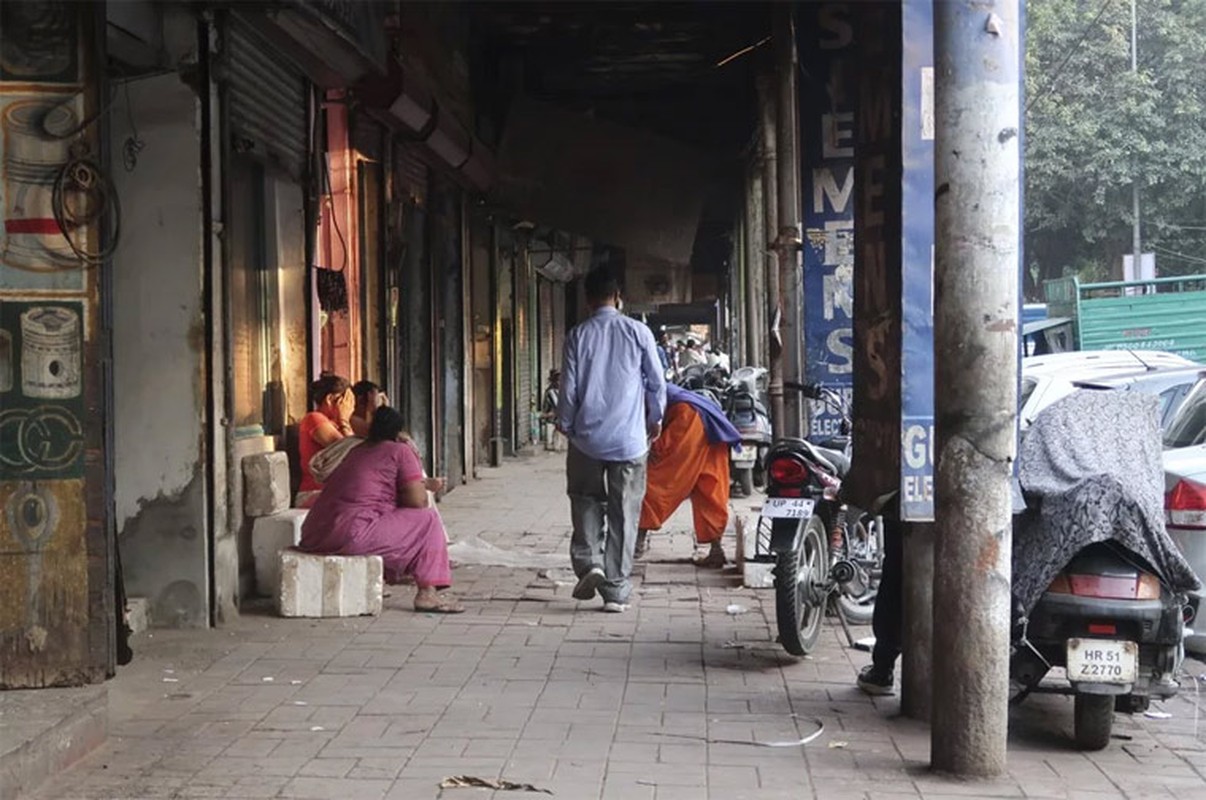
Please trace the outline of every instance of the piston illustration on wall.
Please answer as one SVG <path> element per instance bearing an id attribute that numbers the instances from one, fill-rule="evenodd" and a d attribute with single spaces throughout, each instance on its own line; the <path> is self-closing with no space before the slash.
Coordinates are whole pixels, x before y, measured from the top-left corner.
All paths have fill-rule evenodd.
<path id="1" fill-rule="evenodd" d="M 84 400 L 83 350 L 87 318 L 82 301 L 15 300 L 4 298 L 0 300 L 0 391 L 4 400 L 0 403 L 0 479 L 32 480 L 36 479 L 78 477 L 82 475 Z"/>
<path id="2" fill-rule="evenodd" d="M 63 307 L 43 307 L 31 308 L 21 315 L 22 347 L 21 369 L 23 394 L 30 398 L 66 399 L 78 396 L 81 391 L 81 367 L 82 345 L 79 314 Z"/>

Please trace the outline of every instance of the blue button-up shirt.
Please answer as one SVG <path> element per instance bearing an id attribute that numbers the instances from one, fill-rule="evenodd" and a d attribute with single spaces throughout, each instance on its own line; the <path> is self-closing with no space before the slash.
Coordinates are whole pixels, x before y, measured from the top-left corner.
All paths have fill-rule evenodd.
<path id="1" fill-rule="evenodd" d="M 613 307 L 605 306 L 570 332 L 565 343 L 557 423 L 578 449 L 589 457 L 603 461 L 629 461 L 641 458 L 648 452 L 647 426 L 661 422 L 666 402 L 665 380 L 653 334 L 646 325 L 621 314 Z"/>

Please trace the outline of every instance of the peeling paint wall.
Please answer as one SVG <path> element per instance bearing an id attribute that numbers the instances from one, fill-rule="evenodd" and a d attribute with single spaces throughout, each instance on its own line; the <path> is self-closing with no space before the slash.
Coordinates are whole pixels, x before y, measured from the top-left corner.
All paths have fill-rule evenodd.
<path id="1" fill-rule="evenodd" d="M 148 598 L 152 625 L 201 628 L 209 624 L 209 543 L 205 465 L 208 456 L 205 357 L 208 340 L 203 302 L 204 265 L 199 100 L 175 73 L 133 80 L 118 88 L 111 120 L 114 175 L 128 225 L 113 261 L 115 414 L 116 518 L 128 596 Z M 134 139 L 142 143 L 133 159 L 128 156 Z"/>

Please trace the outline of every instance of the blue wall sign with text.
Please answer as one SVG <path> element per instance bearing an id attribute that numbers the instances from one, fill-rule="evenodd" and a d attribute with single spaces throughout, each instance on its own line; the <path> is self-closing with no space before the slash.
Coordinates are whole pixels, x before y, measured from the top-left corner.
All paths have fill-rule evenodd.
<path id="1" fill-rule="evenodd" d="M 902 414 L 901 505 L 902 519 L 910 521 L 932 521 L 934 517 L 934 376 L 933 340 L 934 163 L 933 0 L 905 0 L 903 7 L 903 82 L 902 113 L 903 183 L 902 191 L 903 279 L 902 316 Z"/>

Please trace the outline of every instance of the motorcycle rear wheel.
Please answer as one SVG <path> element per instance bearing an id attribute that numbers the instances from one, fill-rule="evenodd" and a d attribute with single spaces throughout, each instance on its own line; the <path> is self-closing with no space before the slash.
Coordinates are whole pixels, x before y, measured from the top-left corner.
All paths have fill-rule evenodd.
<path id="1" fill-rule="evenodd" d="M 778 553 L 774 573 L 775 583 L 776 621 L 780 642 L 788 653 L 798 656 L 806 655 L 816 646 L 825 614 L 825 602 L 815 602 L 815 586 L 824 585 L 827 579 L 828 561 L 825 523 L 817 516 L 812 516 L 805 525 L 798 550 Z"/>
<path id="2" fill-rule="evenodd" d="M 838 596 L 838 611 L 850 625 L 863 626 L 872 624 L 879 583 L 879 578 L 872 577 L 866 591 L 856 597 L 843 593 Z M 850 536 L 851 556 L 855 559 L 864 562 L 873 560 L 882 568 L 882 556 L 874 528 L 875 520 L 867 514 L 856 522 Z"/>
<path id="3" fill-rule="evenodd" d="M 1110 741 L 1115 710 L 1115 696 L 1109 695 L 1076 694 L 1074 702 L 1074 740 L 1079 749 L 1090 751 L 1103 750 Z"/>

